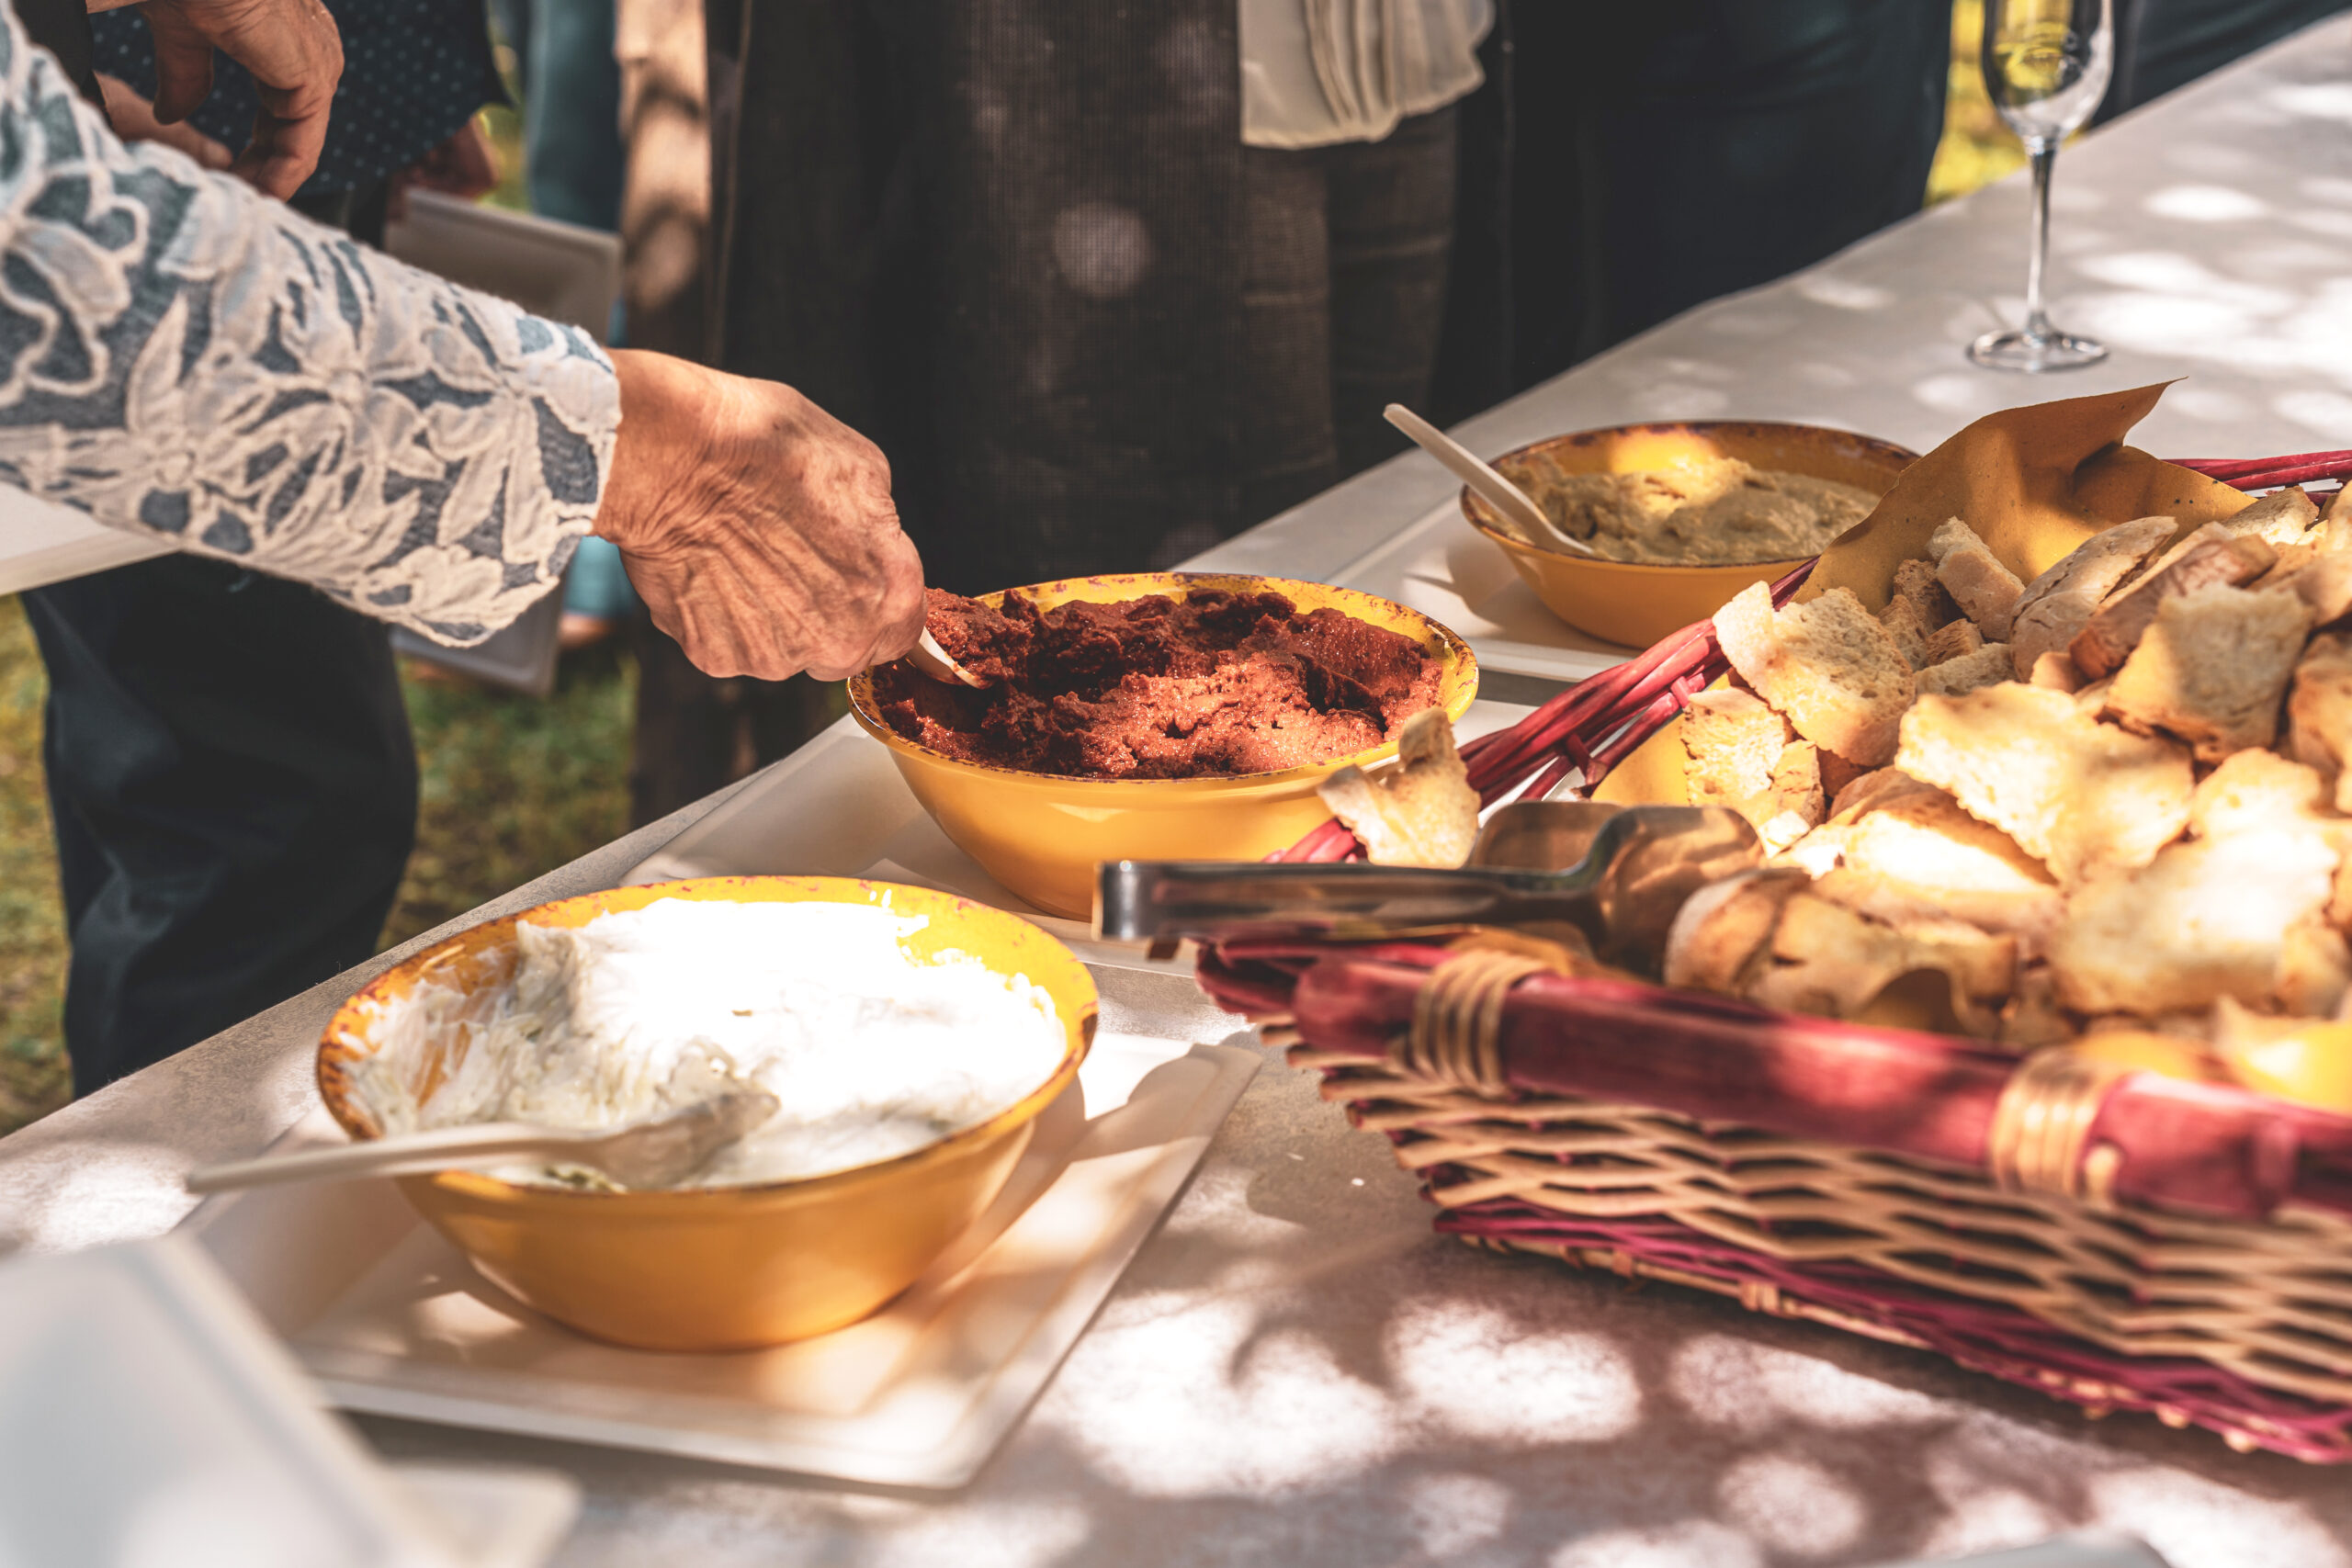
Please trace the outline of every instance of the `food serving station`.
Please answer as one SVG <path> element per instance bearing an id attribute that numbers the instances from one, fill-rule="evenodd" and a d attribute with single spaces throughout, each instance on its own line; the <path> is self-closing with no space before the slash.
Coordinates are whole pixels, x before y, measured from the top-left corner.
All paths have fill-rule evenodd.
<path id="1" fill-rule="evenodd" d="M 822 1361 L 796 1349 L 647 1360 L 484 1303 L 381 1184 L 218 1201 L 187 1225 L 379 1452 L 396 1460 L 542 1466 L 578 1481 L 586 1507 L 556 1562 L 1127 1563 L 1259 1562 L 1624 1564 L 1889 1562 L 2015 1545 L 2086 1526 L 2136 1533 L 2177 1564 L 2352 1563 L 2352 1491 L 2343 1469 L 2250 1451 L 2135 1414 L 2109 1417 L 1791 1311 L 1766 1287 L 1719 1295 L 1467 1247 L 1431 1229 L 1431 1209 L 1383 1140 L 1354 1132 L 1317 1075 L 1295 1071 L 1195 987 L 1191 961 L 1105 943 L 1012 895 L 945 837 L 876 736 L 846 720 L 776 766 L 0 1143 L 0 1206 L 14 1246 L 50 1252 L 157 1235 L 189 1221 L 188 1168 L 334 1134 L 317 1107 L 312 1053 L 332 1015 L 373 976 L 459 929 L 557 898 L 679 877 L 829 875 L 925 886 L 1035 918 L 1088 964 L 1102 1010 L 1084 1099 L 1035 1141 L 1060 1156 L 990 1232 Z M 2009 276 L 2024 204 L 2015 181 L 1937 210 L 1771 288 L 1701 309 L 1458 429 L 1484 455 L 1585 428 L 1717 418 L 1831 425 L 1924 453 L 1993 409 L 2184 377 L 2131 439 L 2167 457 L 2234 458 L 2344 446 L 2351 427 L 2352 27 L 2331 22 L 2119 122 L 2069 153 L 2058 234 L 2066 313 L 2116 348 L 2109 365 L 2032 384 L 1968 367 L 1959 347 L 2013 311 L 1984 285 Z M 1411 454 L 1189 562 L 1188 570 L 1311 579 L 1406 604 L 1467 639 L 1480 679 L 1457 736 L 1489 735 L 1634 652 L 1567 629 L 1462 513 L 1453 479 Z"/>

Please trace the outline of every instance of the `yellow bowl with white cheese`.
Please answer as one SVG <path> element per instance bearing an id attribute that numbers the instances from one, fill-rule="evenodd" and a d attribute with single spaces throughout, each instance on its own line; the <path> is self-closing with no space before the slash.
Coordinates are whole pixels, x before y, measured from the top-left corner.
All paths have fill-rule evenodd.
<path id="1" fill-rule="evenodd" d="M 518 1181 L 461 1170 L 400 1179 L 404 1195 L 487 1278 L 526 1305 L 588 1336 L 630 1347 L 670 1351 L 711 1351 L 763 1347 L 820 1334 L 867 1316 L 912 1283 L 995 1198 L 1029 1144 L 1036 1119 L 1073 1080 L 1094 1036 L 1099 1002 L 1091 975 L 1063 943 L 1015 916 L 936 891 L 843 877 L 718 877 L 616 889 L 557 901 L 473 928 L 393 967 L 345 1003 L 327 1026 L 317 1053 L 318 1085 L 330 1113 L 355 1140 L 382 1135 L 355 1084 L 361 1063 L 385 1044 L 386 1019 L 423 983 L 467 992 L 509 984 L 517 969 L 517 924 L 570 927 L 665 899 L 876 906 L 923 920 L 899 945 L 914 964 L 979 960 L 991 973 L 1023 978 L 1050 1000 L 1064 1039 L 1058 1066 L 1031 1093 L 988 1119 L 894 1157 L 822 1175 L 746 1185 L 613 1191 Z M 458 1064 L 432 1062 L 427 1074 L 453 1072 Z"/>
<path id="2" fill-rule="evenodd" d="M 1824 427 L 1757 422 L 1691 422 L 1611 427 L 1563 434 L 1521 446 L 1493 460 L 1493 466 L 1524 488 L 1538 491 L 1547 475 L 1629 474 L 1656 469 L 1679 457 L 1735 457 L 1757 468 L 1838 481 L 1882 497 L 1917 454 L 1884 441 Z M 1521 579 L 1552 613 L 1579 631 L 1634 649 L 1645 649 L 1672 632 L 1707 617 L 1753 582 L 1775 582 L 1808 557 L 1729 564 L 1651 563 L 1611 560 L 1529 543 L 1506 528 L 1490 504 L 1464 486 L 1459 502 L 1465 519 L 1501 549 Z"/>

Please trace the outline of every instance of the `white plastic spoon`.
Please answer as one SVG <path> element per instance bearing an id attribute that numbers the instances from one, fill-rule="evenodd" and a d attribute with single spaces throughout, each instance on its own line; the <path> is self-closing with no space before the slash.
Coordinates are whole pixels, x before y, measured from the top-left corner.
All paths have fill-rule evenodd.
<path id="1" fill-rule="evenodd" d="M 1385 418 L 1480 495 L 1526 535 L 1530 542 L 1555 541 L 1562 547 L 1589 557 L 1596 554 L 1587 544 L 1562 532 L 1532 500 L 1512 481 L 1425 420 L 1400 404 L 1391 403 L 1385 409 Z"/>
<path id="2" fill-rule="evenodd" d="M 990 682 L 974 674 L 944 652 L 927 627 L 921 635 L 917 646 L 905 656 L 922 673 L 944 683 L 959 683 L 984 690 Z"/>

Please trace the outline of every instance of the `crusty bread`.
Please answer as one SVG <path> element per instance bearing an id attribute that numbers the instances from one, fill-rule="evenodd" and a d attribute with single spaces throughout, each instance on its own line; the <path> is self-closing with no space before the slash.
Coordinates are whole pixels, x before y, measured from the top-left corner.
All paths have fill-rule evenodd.
<path id="1" fill-rule="evenodd" d="M 2010 641 L 2016 676 L 2028 679 L 2041 652 L 2066 649 L 2105 598 L 2166 543 L 2177 526 L 2169 517 L 2146 517 L 2111 526 L 2096 534 L 2024 587 L 2016 605 Z"/>
<path id="2" fill-rule="evenodd" d="M 1915 795 L 1942 795 L 1935 786 L 1922 783 L 1891 766 L 1865 773 L 1834 795 L 1831 821 L 1849 822 L 1871 811 Z"/>
<path id="3" fill-rule="evenodd" d="M 2307 828 L 2330 835 L 2341 829 L 2352 830 L 2352 821 L 2335 818 L 2327 809 L 2327 784 L 2318 770 L 2266 750 L 2251 749 L 2231 755 L 2198 784 L 2191 796 L 2188 829 L 2197 838 L 2213 838 L 2239 832 Z"/>
<path id="4" fill-rule="evenodd" d="M 2312 913 L 2287 929 L 2273 981 L 2273 993 L 2284 1012 L 2307 1018 L 2335 1016 L 2352 992 L 2352 946 L 2322 910 Z"/>
<path id="5" fill-rule="evenodd" d="M 1924 623 L 1931 629 L 1939 629 L 1961 618 L 1959 607 L 1937 578 L 1935 566 L 1931 560 L 1907 559 L 1897 564 L 1890 597 L 1913 600 Z"/>
<path id="6" fill-rule="evenodd" d="M 2107 693 L 2105 710 L 2128 727 L 2145 732 L 2161 729 L 2191 743 L 2199 761 L 2217 761 L 2237 750 L 2269 745 L 2278 731 L 2280 705 L 2308 633 L 2310 610 L 2294 595 L 2259 592 L 2216 582 L 2165 598 Z"/>
<path id="7" fill-rule="evenodd" d="M 2064 916 L 2064 897 L 2043 865 L 1998 829 L 1975 818 L 1942 791 L 1921 787 L 1858 817 L 1841 846 L 1841 863 L 1819 877 L 1815 892 L 1894 924 L 1939 919 L 1960 919 L 1984 930 L 2015 935 L 2029 957 L 2044 944 Z"/>
<path id="8" fill-rule="evenodd" d="M 2236 587 L 2254 581 L 2276 562 L 2276 551 L 2257 534 L 2205 540 L 2143 576 L 2102 603 L 2068 646 L 2075 667 L 2091 679 L 2118 671 L 2138 644 L 2165 600 L 2216 582 Z"/>
<path id="9" fill-rule="evenodd" d="M 2295 760 L 2314 769 L 2331 793 L 2338 811 L 2352 811 L 2352 637 L 2335 634 L 2324 634 L 2312 639 L 2295 671 L 2289 703 L 2289 750 Z"/>
<path id="10" fill-rule="evenodd" d="M 2290 561 L 2286 551 L 2276 568 L 2256 584 L 2265 591 L 2293 592 L 2310 608 L 2314 626 L 2330 626 L 2352 613 L 2352 550 L 2324 550 L 2309 545 L 2290 547 L 2299 558 Z"/>
<path id="11" fill-rule="evenodd" d="M 1974 651 L 1939 663 L 1919 672 L 1915 681 L 1920 694 L 1953 695 L 2011 680 L 2011 660 L 2007 644 L 1985 643 Z"/>
<path id="12" fill-rule="evenodd" d="M 1815 599 L 1775 612 L 1764 583 L 1746 590 L 1716 614 L 1714 624 L 1720 646 L 1732 666 L 1760 696 L 1786 716 L 1800 736 L 1854 762 L 1874 767 L 1891 760 L 1900 718 L 1914 696 L 1913 672 L 1888 632 L 1847 589 L 1834 589 Z"/>
<path id="13" fill-rule="evenodd" d="M 2082 671 L 2075 665 L 2069 653 L 2063 650 L 2047 650 L 2038 656 L 2027 680 L 2033 686 L 2072 694 L 2080 690 L 2086 682 Z"/>
<path id="14" fill-rule="evenodd" d="M 2325 908 L 2337 856 L 2317 834 L 2290 830 L 2241 832 L 2169 845 L 2143 868 L 2106 872 L 2069 892 L 2065 918 L 2051 944 L 2049 958 L 2067 1006 L 2085 1013 L 2126 1012 L 2140 1016 L 2209 1007 L 2224 995 L 2257 1006 L 2273 995 L 2292 926 Z"/>
<path id="15" fill-rule="evenodd" d="M 1685 900 L 1668 931 L 1663 961 L 1663 976 L 1668 985 L 1692 987 L 1731 995 L 1741 994 L 1754 970 L 1764 962 L 1772 933 L 1787 901 L 1808 886 L 1810 880 L 1803 872 L 1783 868 L 1767 868 L 1739 874 L 1704 886 Z"/>
<path id="16" fill-rule="evenodd" d="M 1684 708 L 1679 731 L 1686 753 L 1685 776 L 1688 795 L 1692 805 L 1732 805 L 1769 789 L 1781 753 L 1794 737 L 1785 718 L 1753 693 L 1732 686 L 1696 693 Z"/>
<path id="17" fill-rule="evenodd" d="M 1876 617 L 1887 630 L 1907 663 L 1916 671 L 1933 661 L 1928 652 L 1931 632 L 1915 600 L 1894 595 Z"/>
<path id="18" fill-rule="evenodd" d="M 2222 522 L 2223 526 L 2235 536 L 2258 537 L 2277 547 L 2299 542 L 2319 522 L 2318 507 L 2300 487 L 2290 485 L 2258 501 Z"/>
<path id="19" fill-rule="evenodd" d="M 1997 1005 L 2008 993 L 2017 967 L 2017 945 L 2013 938 L 1993 935 L 1955 920 L 1896 924 L 1882 921 L 1814 892 L 1800 892 L 1787 899 L 1770 941 L 1770 961 L 1754 972 L 1744 993 L 1767 1006 L 1843 1018 L 1854 1017 L 1900 977 L 1922 970 L 1939 971 L 1950 978 L 1952 1008 L 1970 1032 L 1989 1034 L 1997 1027 Z"/>
<path id="20" fill-rule="evenodd" d="M 2019 968 L 2008 1002 L 2003 1009 L 1996 1038 L 2004 1044 L 2022 1052 L 2072 1039 L 2077 1032 L 2073 1021 L 2063 1011 L 2055 977 L 2045 964 L 2035 964 Z"/>
<path id="21" fill-rule="evenodd" d="M 2102 865 L 2142 866 L 2181 831 L 2188 819 L 2194 777 L 2188 751 L 2165 739 L 2131 735 L 2080 711 L 2073 696 L 2043 688 L 2006 682 L 1956 696 L 1926 695 L 1903 717 L 1896 765 L 1905 773 L 1945 789 L 1975 818 L 1999 828 L 2069 886 Z"/>
<path id="22" fill-rule="evenodd" d="M 1337 771 L 1317 788 L 1323 802 L 1363 841 L 1367 857 L 1375 863 L 1451 869 L 1466 863 L 1478 834 L 1480 803 L 1454 742 L 1444 710 L 1431 707 L 1409 716 L 1398 730 L 1399 766 L 1372 775 L 1352 765 Z"/>
<path id="23" fill-rule="evenodd" d="M 1734 806 L 1752 824 L 1768 855 L 1788 848 L 1822 822 L 1826 811 L 1817 749 L 1810 742 L 1796 740 L 1783 748 L 1765 788 Z"/>
<path id="24" fill-rule="evenodd" d="M 1981 630 L 1972 622 L 1963 618 L 1952 620 L 1931 634 L 1927 642 L 1927 667 L 1943 663 L 1975 652 L 1986 645 Z"/>
<path id="25" fill-rule="evenodd" d="M 1939 581 L 1963 614 L 1975 623 L 1989 641 L 2005 641 L 2008 637 L 2021 584 L 1965 522 L 1955 516 L 1938 527 L 1928 542 Z"/>

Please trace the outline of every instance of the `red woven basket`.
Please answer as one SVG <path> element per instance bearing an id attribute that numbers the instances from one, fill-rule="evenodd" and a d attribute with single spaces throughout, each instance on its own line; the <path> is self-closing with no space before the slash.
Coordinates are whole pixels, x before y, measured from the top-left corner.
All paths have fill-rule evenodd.
<path id="1" fill-rule="evenodd" d="M 1977 1043 L 1785 1014 L 1719 996 L 1548 971 L 1534 959 L 1417 942 L 1257 942 L 1204 951 L 1199 979 L 1224 1006 L 1262 1021 L 1361 1126 L 1385 1134 L 1441 1212 L 1437 1226 L 1471 1242 L 1712 1291 L 1749 1306 L 1917 1347 L 2100 1412 L 2125 1407 L 2311 1461 L 2352 1461 L 2352 1121 L 2231 1088 L 2087 1066 L 2063 1051 L 2019 1057 Z M 1481 799 L 1541 798 L 1573 778 L 1589 790 L 1726 670 L 1709 622 L 1700 622 L 1462 750 Z M 2352 451 L 2182 464 L 2247 491 L 2352 476 Z M 1276 858 L 1338 861 L 1362 853 L 1351 834 L 1334 820 Z M 1811 564 L 1773 586 L 1785 604 Z"/>

